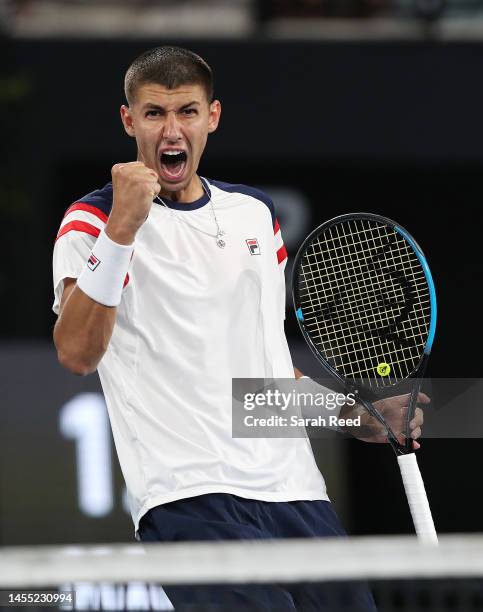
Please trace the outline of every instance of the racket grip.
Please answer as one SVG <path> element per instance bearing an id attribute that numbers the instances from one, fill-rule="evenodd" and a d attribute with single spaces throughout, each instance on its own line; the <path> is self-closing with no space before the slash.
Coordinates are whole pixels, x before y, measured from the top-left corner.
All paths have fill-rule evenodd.
<path id="1" fill-rule="evenodd" d="M 428 544 L 437 544 L 438 540 L 427 496 L 420 470 L 414 453 L 397 456 L 402 478 L 416 533 L 421 542 Z"/>

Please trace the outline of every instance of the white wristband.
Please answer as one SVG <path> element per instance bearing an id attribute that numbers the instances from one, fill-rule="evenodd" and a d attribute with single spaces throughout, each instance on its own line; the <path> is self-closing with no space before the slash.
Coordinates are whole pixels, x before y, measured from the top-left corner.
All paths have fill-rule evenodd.
<path id="1" fill-rule="evenodd" d="M 92 299 L 106 306 L 114 307 L 119 305 L 121 301 L 123 285 L 128 269 L 133 251 L 133 245 L 121 245 L 111 240 L 102 230 L 94 246 L 91 254 L 83 270 L 77 280 L 78 287 Z"/>

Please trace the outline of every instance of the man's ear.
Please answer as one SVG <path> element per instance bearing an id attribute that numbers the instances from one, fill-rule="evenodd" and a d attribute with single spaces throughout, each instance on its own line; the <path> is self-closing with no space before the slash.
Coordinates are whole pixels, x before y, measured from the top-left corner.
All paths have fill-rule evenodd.
<path id="1" fill-rule="evenodd" d="M 214 100 L 210 105 L 210 110 L 208 126 L 208 132 L 210 133 L 214 132 L 217 128 L 220 120 L 221 112 L 221 104 L 219 100 Z"/>
<path id="2" fill-rule="evenodd" d="M 135 132 L 132 114 L 130 109 L 127 105 L 122 105 L 120 109 L 120 113 L 122 122 L 125 130 L 128 135 L 135 138 Z"/>

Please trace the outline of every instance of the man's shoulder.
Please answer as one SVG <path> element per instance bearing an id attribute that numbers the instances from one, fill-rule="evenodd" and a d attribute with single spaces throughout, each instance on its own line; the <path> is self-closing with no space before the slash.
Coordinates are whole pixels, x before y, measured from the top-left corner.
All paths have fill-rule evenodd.
<path id="1" fill-rule="evenodd" d="M 229 193 L 247 195 L 261 202 L 267 206 L 271 214 L 273 225 L 275 225 L 275 213 L 274 204 L 270 196 L 263 191 L 257 188 L 243 184 L 234 184 L 210 179 L 209 183 L 214 186 L 223 191 Z"/>
<path id="2" fill-rule="evenodd" d="M 67 209 L 64 215 L 56 238 L 56 242 L 63 236 L 73 231 L 76 235 L 86 234 L 97 237 L 107 222 L 112 206 L 112 184 L 108 183 L 103 187 L 89 193 L 82 197 L 75 200 Z"/>
<path id="3" fill-rule="evenodd" d="M 76 200 L 74 204 L 84 204 L 95 207 L 101 211 L 107 216 L 109 215 L 112 207 L 112 199 L 113 195 L 112 184 L 113 183 L 109 182 L 101 188 L 95 190 Z"/>

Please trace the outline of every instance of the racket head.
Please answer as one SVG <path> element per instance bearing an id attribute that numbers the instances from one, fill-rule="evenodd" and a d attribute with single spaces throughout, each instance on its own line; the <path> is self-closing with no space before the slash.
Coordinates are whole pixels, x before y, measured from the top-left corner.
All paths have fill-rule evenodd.
<path id="1" fill-rule="evenodd" d="M 435 333 L 437 312 L 435 288 L 429 267 L 421 249 L 409 233 L 397 223 L 385 217 L 368 213 L 353 213 L 336 217 L 322 224 L 305 239 L 295 258 L 292 277 L 293 301 L 297 320 L 305 339 L 315 356 L 330 374 L 347 387 L 376 391 L 416 375 L 430 353 Z"/>

